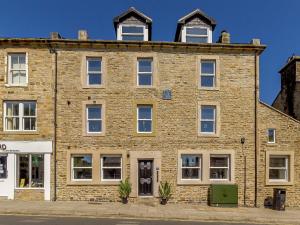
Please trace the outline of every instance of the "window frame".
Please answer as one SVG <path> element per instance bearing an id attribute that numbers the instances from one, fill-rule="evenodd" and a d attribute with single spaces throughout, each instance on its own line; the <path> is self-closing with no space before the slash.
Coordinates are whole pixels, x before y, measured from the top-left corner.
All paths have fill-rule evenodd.
<path id="1" fill-rule="evenodd" d="M 268 128 L 267 131 L 267 139 L 268 137 L 267 143 L 270 144 L 275 144 L 276 142 L 276 129 L 274 128 Z M 269 140 L 270 134 L 269 132 L 271 131 L 275 132 L 273 134 L 274 139 L 273 137 L 273 141 L 271 141 Z"/>
<path id="2" fill-rule="evenodd" d="M 86 133 L 89 134 L 102 134 L 103 132 L 103 105 L 101 104 L 86 104 Z M 89 119 L 89 110 L 87 110 L 91 107 L 92 108 L 97 108 L 97 106 L 100 106 L 100 119 Z M 89 129 L 89 121 L 100 121 L 101 123 L 101 131 L 99 132 L 90 132 Z"/>
<path id="3" fill-rule="evenodd" d="M 149 41 L 147 40 L 146 29 L 147 31 L 146 25 L 136 24 L 120 24 L 119 27 L 119 36 L 118 40 L 127 41 Z M 143 33 L 123 33 L 123 27 L 142 27 L 143 29 Z M 143 40 L 123 40 L 123 35 L 132 36 L 143 36 Z"/>
<path id="4" fill-rule="evenodd" d="M 19 153 L 17 154 L 16 155 L 16 168 L 15 185 L 16 189 L 45 189 L 45 171 L 46 173 L 45 166 L 45 154 L 41 153 Z M 32 187 L 32 155 L 42 155 L 43 157 L 43 177 L 43 187 Z M 16 182 L 19 181 L 20 183 L 19 172 L 19 156 L 21 155 L 28 155 L 29 157 L 29 161 L 28 165 L 29 171 L 28 170 L 29 183 L 28 187 L 19 187 L 20 185 Z"/>
<path id="5" fill-rule="evenodd" d="M 153 58 L 151 57 L 138 57 L 137 60 L 137 69 L 136 84 L 138 87 L 142 87 L 144 88 L 151 87 L 155 86 L 153 84 L 154 79 L 153 74 L 154 69 L 153 66 Z M 139 70 L 139 61 L 142 60 L 147 60 L 151 61 L 151 72 L 141 72 Z M 149 74 L 151 73 L 151 84 L 149 85 L 143 85 L 139 84 L 139 76 L 143 74 Z"/>
<path id="6" fill-rule="evenodd" d="M 209 157 L 209 180 L 213 182 L 223 181 L 227 181 L 230 182 L 231 180 L 231 155 L 229 154 L 210 154 Z M 211 178 L 211 169 L 227 169 L 227 178 L 225 179 L 217 179 Z M 211 157 L 215 157 L 220 158 L 226 157 L 227 159 L 227 167 L 212 167 L 211 164 L 210 159 L 211 161 Z"/>
<path id="7" fill-rule="evenodd" d="M 154 108 L 153 104 L 137 104 L 137 118 L 136 125 L 137 123 L 137 128 L 136 132 L 139 134 L 152 134 L 153 132 L 153 108 Z M 139 119 L 139 107 L 144 107 L 142 106 L 146 107 L 144 106 L 149 106 L 151 109 L 151 119 Z M 152 131 L 148 132 L 139 131 L 139 121 L 151 121 L 151 130 Z"/>
<path id="8" fill-rule="evenodd" d="M 0 153 L 0 157 L 3 158 L 5 158 L 5 164 L 1 164 L 4 166 L 2 168 L 3 172 L 2 174 L 4 175 L 0 176 L 0 180 L 7 179 L 8 177 L 8 170 L 7 166 L 8 162 L 8 154 L 6 154 Z"/>
<path id="9" fill-rule="evenodd" d="M 184 182 L 187 181 L 202 181 L 202 176 L 203 178 L 202 171 L 202 154 L 183 153 L 181 153 L 180 156 L 180 180 Z M 199 166 L 197 167 L 183 167 L 182 164 L 183 160 L 182 162 L 182 157 L 183 155 L 198 156 L 199 158 Z M 182 174 L 182 170 L 185 169 L 198 169 L 199 174 L 199 178 L 195 179 L 191 179 L 193 178 L 187 179 L 183 178 Z"/>
<path id="10" fill-rule="evenodd" d="M 211 31 L 209 27 L 202 25 L 195 25 L 193 26 L 184 26 L 182 33 L 182 41 L 186 43 L 197 44 L 204 44 L 213 42 L 211 40 Z M 187 28 L 195 28 L 206 29 L 207 33 L 207 35 L 191 34 L 187 34 Z M 207 38 L 207 42 L 187 42 L 187 37 L 198 37 L 203 38 L 201 37 Z"/>
<path id="11" fill-rule="evenodd" d="M 4 124 L 3 127 L 5 132 L 36 132 L 37 130 L 37 102 L 35 101 L 14 101 L 6 100 L 8 101 L 3 101 L 4 106 L 3 107 L 4 112 L 3 115 L 3 120 Z M 19 115 L 17 116 L 7 116 L 7 104 L 9 103 L 14 104 L 18 104 L 19 110 Z M 24 104 L 26 103 L 34 103 L 35 105 L 35 116 L 24 116 Z M 11 130 L 7 129 L 7 119 L 9 118 L 18 118 L 19 120 L 19 129 L 13 130 Z M 35 129 L 33 130 L 25 130 L 25 118 L 34 118 L 35 120 Z"/>
<path id="12" fill-rule="evenodd" d="M 217 133 L 217 105 L 209 104 L 201 104 L 199 108 L 199 130 L 198 132 L 203 135 L 216 135 Z M 209 107 L 214 108 L 214 119 L 202 119 L 202 108 L 204 107 Z M 202 132 L 201 128 L 202 126 L 202 122 L 215 122 L 213 123 L 214 127 L 213 125 L 214 129 L 213 132 Z"/>
<path id="13" fill-rule="evenodd" d="M 86 84 L 84 84 L 88 87 L 99 87 L 103 86 L 103 61 L 102 57 L 92 56 L 87 56 L 86 59 Z M 99 72 L 97 71 L 98 72 L 93 71 L 89 72 L 89 61 L 96 61 L 96 60 L 100 61 L 100 66 L 101 70 Z M 101 83 L 99 84 L 90 84 L 89 81 L 89 74 L 98 74 L 100 75 L 100 79 Z"/>
<path id="14" fill-rule="evenodd" d="M 123 180 L 123 159 L 122 155 L 116 154 L 101 154 L 100 157 L 100 181 L 103 182 L 118 182 Z M 103 170 L 105 170 L 106 169 L 120 169 L 121 173 L 119 174 L 121 175 L 120 179 L 104 179 Z M 120 158 L 120 167 L 104 167 L 103 164 L 103 157 L 111 157 Z"/>
<path id="15" fill-rule="evenodd" d="M 268 178 L 267 178 L 270 183 L 282 182 L 285 183 L 290 181 L 290 156 L 288 155 L 276 155 L 270 154 L 269 157 L 269 163 L 268 168 L 269 172 L 268 174 Z M 270 179 L 270 171 L 271 169 L 275 170 L 285 170 L 285 179 Z M 272 167 L 270 166 L 271 158 L 284 158 L 285 163 L 285 167 Z"/>
<path id="16" fill-rule="evenodd" d="M 204 58 L 200 60 L 200 66 L 199 70 L 200 72 L 199 87 L 203 89 L 215 89 L 217 86 L 216 73 L 217 67 L 217 63 L 216 59 L 204 59 Z M 213 74 L 205 73 L 202 72 L 202 63 L 204 62 L 213 62 L 214 69 L 214 73 Z M 213 86 L 203 86 L 202 83 L 202 77 L 204 76 L 209 77 L 213 77 Z"/>
<path id="17" fill-rule="evenodd" d="M 21 87 L 24 86 L 28 86 L 28 53 L 26 52 L 8 52 L 7 55 L 7 85 L 10 86 L 17 86 Z M 15 69 L 11 69 L 11 56 L 14 55 L 19 55 L 17 56 L 25 55 L 25 69 L 21 70 L 19 69 L 13 70 Z M 20 83 L 16 84 L 12 82 L 12 71 L 25 71 L 25 75 L 26 79 L 25 83 Z"/>
<path id="18" fill-rule="evenodd" d="M 76 182 L 81 181 L 86 182 L 84 181 L 88 181 L 88 182 L 93 180 L 93 155 L 91 154 L 71 154 L 71 175 L 70 180 Z M 76 167 L 74 168 L 74 157 L 81 157 L 83 156 L 90 156 L 91 158 L 91 167 Z M 91 169 L 91 173 L 92 177 L 91 179 L 75 179 L 74 176 L 75 172 L 74 174 L 74 169 L 87 169 Z"/>

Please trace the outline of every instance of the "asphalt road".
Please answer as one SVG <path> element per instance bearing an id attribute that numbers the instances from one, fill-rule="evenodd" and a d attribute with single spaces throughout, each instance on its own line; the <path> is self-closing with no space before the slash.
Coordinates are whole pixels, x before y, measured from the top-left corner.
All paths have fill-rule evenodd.
<path id="1" fill-rule="evenodd" d="M 141 220 L 119 219 L 90 218 L 68 217 L 46 217 L 30 216 L 0 215 L 0 225 L 18 225 L 22 224 L 27 225 L 38 225 L 42 224 L 43 225 L 223 225 L 221 224 L 227 225 L 231 225 L 231 223 L 213 222 L 203 222 L 181 221 L 170 221 L 148 220 Z M 245 224 L 239 223 L 233 223 L 232 225 L 254 225 L 256 224 L 252 224 L 246 223 Z"/>

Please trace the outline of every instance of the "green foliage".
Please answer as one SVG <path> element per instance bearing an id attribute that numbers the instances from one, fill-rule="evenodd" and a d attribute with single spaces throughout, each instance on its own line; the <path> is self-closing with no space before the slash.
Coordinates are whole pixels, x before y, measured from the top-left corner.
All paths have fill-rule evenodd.
<path id="1" fill-rule="evenodd" d="M 132 191 L 130 181 L 129 183 L 129 178 L 125 178 L 127 179 L 123 182 L 123 181 L 120 182 L 119 187 L 119 193 L 121 198 L 128 198 L 131 192 Z"/>
<path id="2" fill-rule="evenodd" d="M 171 193 L 171 184 L 170 184 L 166 181 L 165 183 L 161 182 L 159 188 L 159 194 L 162 200 L 163 199 L 169 200 L 169 198 L 170 198 L 172 194 Z"/>

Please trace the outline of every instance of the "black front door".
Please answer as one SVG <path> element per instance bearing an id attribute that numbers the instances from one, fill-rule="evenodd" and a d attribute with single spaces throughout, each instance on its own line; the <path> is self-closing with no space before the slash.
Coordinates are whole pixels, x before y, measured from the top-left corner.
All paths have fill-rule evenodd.
<path id="1" fill-rule="evenodd" d="M 139 160 L 138 163 L 138 191 L 140 196 L 152 196 L 153 194 L 153 160 Z"/>

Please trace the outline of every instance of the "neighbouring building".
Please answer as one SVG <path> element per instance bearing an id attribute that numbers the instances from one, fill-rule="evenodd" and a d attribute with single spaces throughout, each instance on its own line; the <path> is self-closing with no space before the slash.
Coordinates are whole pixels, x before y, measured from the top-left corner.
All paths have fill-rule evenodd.
<path id="1" fill-rule="evenodd" d="M 145 201 L 157 201 L 159 182 L 169 181 L 172 186 L 172 202 L 192 202 L 207 203 L 210 184 L 238 184 L 239 205 L 262 206 L 266 197 L 271 196 L 274 187 L 287 187 L 287 205 L 296 206 L 300 201 L 299 152 L 297 146 L 300 139 L 299 122 L 286 114 L 259 101 L 259 57 L 265 48 L 258 39 L 253 39 L 250 43 L 240 44 L 231 43 L 229 32 L 223 31 L 217 42 L 213 42 L 213 33 L 217 22 L 198 9 L 178 20 L 174 42 L 164 42 L 152 41 L 152 19 L 135 9 L 131 8 L 113 20 L 117 41 L 91 40 L 85 30 L 78 31 L 78 39 L 64 39 L 57 33 L 52 33 L 49 39 L 0 38 L 0 90 L 1 94 L 0 141 L 0 195 L 13 199 L 21 199 L 119 201 L 118 186 L 120 181 L 129 178 L 132 185 L 131 201 L 137 201 L 146 197 Z"/>

